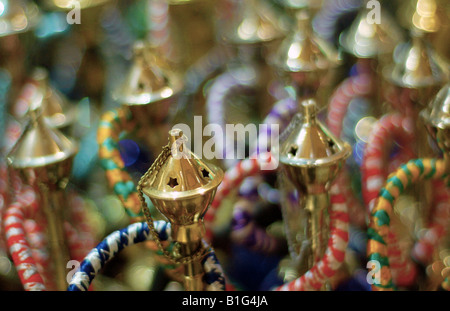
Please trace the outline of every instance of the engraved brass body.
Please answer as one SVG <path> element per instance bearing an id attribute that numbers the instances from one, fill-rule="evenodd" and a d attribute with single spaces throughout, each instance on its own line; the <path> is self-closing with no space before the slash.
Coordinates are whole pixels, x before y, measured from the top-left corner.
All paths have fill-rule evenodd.
<path id="1" fill-rule="evenodd" d="M 298 209 L 306 211 L 306 216 L 305 236 L 309 243 L 309 248 L 300 250 L 305 254 L 300 254 L 302 259 L 308 261 L 299 263 L 299 273 L 303 273 L 322 257 L 326 249 L 329 236 L 329 191 L 331 184 L 340 170 L 346 159 L 351 153 L 351 147 L 334 136 L 317 120 L 316 112 L 317 106 L 313 99 L 302 101 L 303 115 L 297 115 L 286 130 L 280 143 L 279 155 L 282 171 L 292 183 L 299 192 L 299 204 Z M 285 221 L 303 222 L 305 219 L 294 219 L 299 213 L 295 210 L 291 211 L 287 208 L 284 212 Z"/>
<path id="2" fill-rule="evenodd" d="M 142 192 L 148 196 L 154 205 L 169 221 L 172 227 L 172 239 L 179 244 L 179 256 L 183 258 L 192 256 L 202 250 L 202 239 L 205 233 L 203 218 L 209 205 L 213 200 L 216 190 L 223 178 L 223 171 L 214 165 L 206 164 L 188 149 L 185 144 L 185 137 L 180 130 L 175 129 L 170 131 L 169 145 L 164 148 L 162 153 L 141 180 Z M 203 290 L 201 258 L 184 263 L 185 279 L 184 283 L 186 290 Z"/>

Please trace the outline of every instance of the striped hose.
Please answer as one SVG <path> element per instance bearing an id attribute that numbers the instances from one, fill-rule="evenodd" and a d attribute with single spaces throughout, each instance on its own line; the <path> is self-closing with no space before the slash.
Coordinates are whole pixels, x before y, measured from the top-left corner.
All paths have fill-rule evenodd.
<path id="1" fill-rule="evenodd" d="M 372 211 L 370 219 L 370 225 L 368 231 L 368 244 L 367 249 L 369 262 L 372 260 L 380 262 L 380 283 L 371 285 L 373 290 L 392 290 L 396 287 L 393 282 L 389 263 L 388 250 L 388 243 L 390 228 L 390 221 L 396 199 L 410 186 L 422 179 L 445 179 L 449 187 L 449 183 L 445 169 L 445 164 L 443 160 L 429 159 L 414 159 L 403 165 L 395 172 L 390 175 L 385 186 L 380 192 L 380 194 Z"/>
<path id="2" fill-rule="evenodd" d="M 123 249 L 132 245 L 153 239 L 146 222 L 134 223 L 123 229 L 116 231 L 111 234 L 87 255 L 81 264 L 79 269 L 73 276 L 68 288 L 69 291 L 86 291 L 97 274 L 105 265 L 109 261 Z M 207 290 L 225 290 L 225 278 L 221 267 L 213 250 L 210 248 L 208 254 L 203 258 L 202 262 L 205 273 L 204 280 Z M 165 241 L 169 240 L 170 234 L 170 224 L 163 221 L 155 221 L 154 226 L 161 241 Z"/>
<path id="3" fill-rule="evenodd" d="M 106 172 L 106 177 L 110 186 L 123 204 L 128 215 L 132 218 L 132 222 L 143 220 L 143 213 L 141 209 L 141 204 L 137 193 L 136 186 L 128 172 L 126 171 L 125 166 L 120 154 L 119 147 L 120 134 L 124 131 L 129 133 L 136 128 L 137 124 L 133 119 L 131 111 L 124 106 L 115 110 L 106 112 L 100 119 L 97 135 L 97 139 L 99 146 L 99 151 L 100 165 Z"/>

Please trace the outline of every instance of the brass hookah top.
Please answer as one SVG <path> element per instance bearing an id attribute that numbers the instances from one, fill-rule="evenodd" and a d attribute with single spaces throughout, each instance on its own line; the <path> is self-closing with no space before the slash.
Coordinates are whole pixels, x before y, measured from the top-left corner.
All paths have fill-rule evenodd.
<path id="1" fill-rule="evenodd" d="M 42 108 L 44 97 L 43 92 L 36 92 L 32 101 L 33 105 L 28 113 L 29 120 L 22 134 L 7 156 L 8 162 L 11 166 L 17 169 L 38 168 L 43 168 L 48 166 L 57 165 L 65 161 L 74 156 L 77 152 L 77 148 L 76 144 L 64 135 L 57 129 L 50 127 L 45 120 L 43 115 Z"/>
<path id="2" fill-rule="evenodd" d="M 434 0 L 410 0 L 406 1 L 402 1 L 397 13 L 399 22 L 406 28 L 409 29 L 413 27 L 421 31 L 428 33 L 433 33 L 440 30 L 447 17 L 445 15 L 445 6 L 444 1 Z"/>
<path id="3" fill-rule="evenodd" d="M 75 118 L 75 110 L 67 98 L 56 89 L 51 86 L 47 70 L 43 68 L 36 68 L 33 72 L 31 78 L 37 84 L 38 92 L 42 92 L 43 97 L 35 97 L 35 99 L 42 100 L 42 113 L 47 123 L 54 128 L 65 128 L 74 122 Z"/>
<path id="4" fill-rule="evenodd" d="M 142 178 L 140 183 L 142 192 L 148 196 L 158 210 L 171 222 L 173 230 L 177 231 L 178 227 L 202 224 L 202 219 L 209 205 L 213 199 L 217 188 L 221 182 L 224 175 L 222 170 L 214 165 L 205 163 L 187 148 L 186 143 L 187 139 L 179 129 L 172 129 L 169 133 L 169 144 L 163 148 L 163 150 L 149 170 Z M 181 237 L 182 240 L 187 237 Z"/>
<path id="5" fill-rule="evenodd" d="M 447 169 L 450 173 L 450 85 L 448 82 L 432 100 L 428 108 L 423 110 L 421 115 L 426 120 L 426 124 L 428 131 L 433 139 L 436 141 L 439 147 L 444 152 L 444 156 L 447 160 Z"/>
<path id="6" fill-rule="evenodd" d="M 340 62 L 338 53 L 331 45 L 314 34 L 311 24 L 310 14 L 303 10 L 296 13 L 297 26 L 293 34 L 289 36 L 281 43 L 280 47 L 273 58 L 273 65 L 283 72 L 290 73 L 298 72 L 320 74 L 321 78 L 332 68 L 336 67 Z"/>
<path id="7" fill-rule="evenodd" d="M 221 40 L 228 44 L 237 45 L 250 45 L 268 42 L 284 37 L 285 35 L 281 21 L 267 5 L 258 0 L 226 0 L 231 2 L 235 7 L 231 17 L 223 22 L 219 27 Z"/>
<path id="8" fill-rule="evenodd" d="M 380 55 L 391 53 L 394 49 L 398 42 L 402 41 L 403 36 L 402 32 L 393 19 L 381 6 L 380 12 L 381 16 L 381 24 L 373 23 L 374 24 L 369 23 L 367 19 L 368 11 L 363 4 L 363 7 L 358 14 L 356 18 L 349 28 L 342 33 L 339 38 L 340 44 L 344 51 L 358 58 L 375 58 Z"/>
<path id="9" fill-rule="evenodd" d="M 161 101 L 165 99 L 171 98 L 179 94 L 183 87 L 182 77 L 177 71 L 172 68 L 171 64 L 164 59 L 157 51 L 144 42 L 139 41 L 135 43 L 133 50 L 133 62 L 128 74 L 123 83 L 113 95 L 113 98 L 123 105 L 133 106 L 134 105 L 147 105 Z"/>
<path id="10" fill-rule="evenodd" d="M 34 2 L 26 0 L 0 0 L 0 37 L 8 36 L 14 34 L 26 32 L 34 28 L 37 24 L 40 18 L 40 11 L 38 6 Z"/>
<path id="11" fill-rule="evenodd" d="M 388 81 L 398 86 L 408 88 L 419 88 L 442 85 L 449 79 L 449 63 L 439 56 L 429 44 L 423 39 L 423 32 L 413 29 L 411 32 L 411 40 L 406 43 L 402 43 L 397 46 L 394 52 L 393 59 L 393 64 L 384 68 L 384 75 Z"/>
<path id="12" fill-rule="evenodd" d="M 309 193 L 314 193 L 326 191 L 330 184 L 335 177 L 345 161 L 351 154 L 352 150 L 349 144 L 344 142 L 333 135 L 317 118 L 317 105 L 314 99 L 309 99 L 302 102 L 303 111 L 303 115 L 297 114 L 283 135 L 279 150 L 279 158 L 285 169 L 289 178 L 299 190 Z"/>

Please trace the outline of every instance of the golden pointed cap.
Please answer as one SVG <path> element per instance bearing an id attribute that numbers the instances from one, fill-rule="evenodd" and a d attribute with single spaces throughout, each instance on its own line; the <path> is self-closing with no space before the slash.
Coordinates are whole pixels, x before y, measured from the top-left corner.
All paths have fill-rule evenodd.
<path id="1" fill-rule="evenodd" d="M 130 70 L 123 84 L 113 93 L 113 98 L 123 105 L 146 105 L 172 97 L 178 94 L 183 88 L 182 78 L 158 52 L 145 43 L 139 41 L 134 44 L 133 62 Z"/>
<path id="2" fill-rule="evenodd" d="M 279 69 L 285 72 L 318 72 L 323 71 L 325 74 L 331 68 L 336 67 L 339 63 L 339 57 L 337 51 L 329 44 L 314 34 L 311 25 L 311 20 L 309 14 L 305 11 L 300 11 L 296 13 L 297 27 L 296 31 L 282 42 L 273 60 L 273 64 Z"/>
<path id="3" fill-rule="evenodd" d="M 45 0 L 45 3 L 49 8 L 63 10 L 71 10 L 75 8 L 74 6 L 76 2 L 80 9 L 84 9 L 94 7 L 105 4 L 109 2 L 111 2 L 111 0 Z"/>
<path id="4" fill-rule="evenodd" d="M 402 41 L 403 36 L 401 31 L 389 14 L 381 8 L 381 24 L 374 23 L 372 24 L 368 22 L 367 18 L 369 10 L 363 8 L 349 28 L 342 33 L 339 39 L 341 47 L 348 53 L 358 58 L 374 58 L 379 55 L 391 53 L 394 49 L 398 42 Z"/>
<path id="5" fill-rule="evenodd" d="M 224 21 L 219 27 L 222 39 L 227 43 L 232 44 L 254 44 L 268 42 L 281 38 L 285 35 L 280 18 L 275 14 L 273 10 L 259 0 L 253 0 L 237 1 L 233 0 L 235 7 L 232 16 Z"/>
<path id="6" fill-rule="evenodd" d="M 337 138 L 318 120 L 316 115 L 317 105 L 314 99 L 309 99 L 302 102 L 303 111 L 303 116 L 297 115 L 283 134 L 279 149 L 279 157 L 280 161 L 286 170 L 288 176 L 295 185 L 300 189 L 308 189 L 313 192 L 315 187 L 322 187 L 329 184 L 336 176 L 343 163 L 350 155 L 352 151 L 350 145 Z"/>
<path id="7" fill-rule="evenodd" d="M 7 156 L 9 164 L 18 169 L 29 168 L 34 168 L 46 166 L 59 163 L 75 155 L 77 151 L 76 144 L 62 134 L 59 130 L 51 128 L 45 121 L 42 112 L 41 107 L 35 104 L 43 101 L 43 96 L 41 92 L 36 92 L 36 96 L 40 97 L 40 99 L 33 99 L 34 106 L 29 112 L 30 119 L 21 136 Z"/>
<path id="8" fill-rule="evenodd" d="M 26 0 L 0 0 L 0 37 L 7 36 L 13 34 L 25 32 L 30 30 L 34 28 L 37 24 L 39 20 L 40 16 L 40 12 L 38 6 L 34 2 Z"/>
<path id="9" fill-rule="evenodd" d="M 43 68 L 36 68 L 32 74 L 32 81 L 37 84 L 38 91 L 43 92 L 42 113 L 48 124 L 54 128 L 63 128 L 73 123 L 75 116 L 75 110 L 71 106 L 67 98 L 56 89 L 51 86 L 49 79 L 47 70 Z"/>
<path id="10" fill-rule="evenodd" d="M 203 216 L 207 208 L 212 201 L 216 190 L 223 178 L 223 171 L 214 165 L 205 163 L 187 148 L 185 144 L 187 139 L 180 130 L 174 129 L 169 132 L 169 145 L 165 147 L 160 155 L 149 170 L 147 177 L 141 181 L 143 185 L 142 191 L 151 199 L 154 204 L 172 223 L 179 224 L 185 224 L 195 222 Z"/>
<path id="11" fill-rule="evenodd" d="M 430 86 L 443 85 L 448 79 L 448 72 L 449 64 L 435 52 L 431 46 L 426 43 L 420 33 L 413 31 L 412 38 L 409 42 L 398 45 L 394 52 L 394 63 L 384 69 L 384 74 L 387 79 L 394 84 L 402 87 L 411 88 L 420 88 Z"/>

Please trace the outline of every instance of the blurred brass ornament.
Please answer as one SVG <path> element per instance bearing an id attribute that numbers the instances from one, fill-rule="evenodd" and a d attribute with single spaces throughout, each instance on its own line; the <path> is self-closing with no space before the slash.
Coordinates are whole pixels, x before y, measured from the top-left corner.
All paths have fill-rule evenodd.
<path id="1" fill-rule="evenodd" d="M 329 44 L 313 33 L 310 16 L 307 12 L 302 10 L 296 13 L 297 26 L 294 32 L 284 40 L 282 42 L 272 61 L 274 66 L 284 74 L 289 74 L 294 81 L 299 84 L 297 87 L 301 89 L 307 86 L 316 92 L 332 68 L 336 68 L 340 63 L 340 59 L 336 50 Z"/>
<path id="2" fill-rule="evenodd" d="M 384 74 L 388 81 L 398 86 L 406 88 L 420 88 L 443 85 L 448 79 L 448 74 L 449 64 L 433 50 L 432 46 L 427 43 L 422 35 L 416 31 L 412 31 L 412 37 L 410 41 L 406 43 L 402 43 L 397 46 L 394 52 L 394 63 L 384 69 Z"/>
<path id="3" fill-rule="evenodd" d="M 51 127 L 60 129 L 68 127 L 74 122 L 76 113 L 75 109 L 65 96 L 55 88 L 51 86 L 48 75 L 48 72 L 43 68 L 36 68 L 32 74 L 31 79 L 37 84 L 38 90 L 43 93 L 42 113 L 46 121 Z"/>
<path id="4" fill-rule="evenodd" d="M 105 4 L 109 2 L 113 2 L 113 0 L 45 0 L 45 4 L 49 7 L 53 9 L 67 10 L 71 10 L 78 7 L 78 4 L 80 9 L 85 9 L 93 7 L 96 7 Z"/>
<path id="5" fill-rule="evenodd" d="M 220 25 L 219 30 L 222 39 L 225 43 L 238 45 L 241 44 L 256 44 L 273 41 L 273 40 L 281 38 L 285 36 L 285 32 L 282 27 L 280 18 L 265 4 L 261 1 L 255 0 L 247 0 L 243 1 L 229 0 L 234 7 L 233 10 L 233 14 Z"/>
<path id="6" fill-rule="evenodd" d="M 171 224 L 172 239 L 179 245 L 177 256 L 164 251 L 166 256 L 173 262 L 184 264 L 185 276 L 184 283 L 186 290 L 203 290 L 201 258 L 205 255 L 202 243 L 202 239 L 205 233 L 203 218 L 209 205 L 213 200 L 216 191 L 223 178 L 223 171 L 214 165 L 206 164 L 188 149 L 185 144 L 186 138 L 180 130 L 174 129 L 169 132 L 169 144 L 163 148 L 162 152 L 139 182 L 138 189 L 149 226 L 152 228 L 152 219 L 149 211 L 145 204 L 142 193 L 147 195 L 159 212 L 167 218 Z"/>
<path id="7" fill-rule="evenodd" d="M 444 158 L 446 161 L 446 169 L 450 174 L 450 85 L 448 82 L 432 100 L 428 108 L 422 111 L 422 115 L 426 122 L 428 131 L 444 154 Z"/>
<path id="8" fill-rule="evenodd" d="M 388 13 L 381 8 L 381 24 L 369 23 L 367 17 L 368 12 L 366 8 L 363 7 L 350 27 L 341 34 L 339 40 L 341 46 L 346 52 L 358 58 L 375 58 L 380 55 L 391 53 L 394 49 L 398 42 L 402 40 L 403 36 L 402 32 L 396 24 L 394 19 Z"/>
<path id="9" fill-rule="evenodd" d="M 29 31 L 35 27 L 38 23 L 40 18 L 40 11 L 38 6 L 34 2 L 26 0 L 0 0 L 0 37 L 2 37 Z"/>

